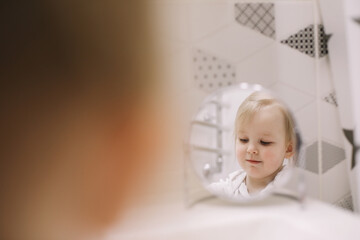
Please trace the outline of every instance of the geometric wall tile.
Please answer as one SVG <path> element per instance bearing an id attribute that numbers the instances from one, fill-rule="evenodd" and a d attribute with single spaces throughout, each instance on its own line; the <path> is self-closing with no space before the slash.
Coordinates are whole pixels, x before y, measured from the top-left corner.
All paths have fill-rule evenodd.
<path id="1" fill-rule="evenodd" d="M 235 17 L 236 21 L 242 25 L 252 29 L 268 37 L 275 38 L 275 24 L 274 3 L 235 3 Z"/>
<path id="2" fill-rule="evenodd" d="M 324 141 L 322 141 L 322 173 L 324 173 L 342 161 L 345 160 L 345 150 L 342 148 L 340 148 L 329 143 Z M 318 174 L 319 169 L 318 168 L 318 142 L 315 142 L 309 146 L 305 149 L 306 169 L 307 170 L 312 172 Z"/>
<path id="3" fill-rule="evenodd" d="M 211 92 L 219 88 L 232 85 L 236 82 L 236 73 L 233 65 L 226 61 L 217 58 L 217 57 L 207 53 L 201 50 L 196 49 L 193 54 L 194 80 L 197 87 L 207 92 Z"/>
<path id="4" fill-rule="evenodd" d="M 339 207 L 352 211 L 354 211 L 352 195 L 351 194 L 347 194 L 336 202 L 333 204 L 338 207 Z"/>
<path id="5" fill-rule="evenodd" d="M 313 25 L 311 25 L 301 30 L 295 34 L 292 35 L 285 40 L 283 40 L 280 42 L 288 45 L 292 48 L 296 49 L 301 52 L 313 57 L 315 56 L 314 42 L 313 29 Z"/>
<path id="6" fill-rule="evenodd" d="M 354 130 L 352 129 L 343 129 L 343 133 L 344 135 L 348 141 L 352 146 L 352 152 L 351 169 L 353 169 L 356 165 L 356 155 L 359 154 L 360 146 L 355 145 L 354 136 Z"/>
<path id="7" fill-rule="evenodd" d="M 360 24 L 360 17 L 356 18 L 353 18 L 353 19 L 356 23 Z"/>
<path id="8" fill-rule="evenodd" d="M 315 44 L 314 29 L 314 25 L 312 24 L 307 27 L 288 37 L 286 40 L 282 40 L 281 43 L 285 44 L 299 51 L 312 57 L 315 57 Z M 327 55 L 328 53 L 328 49 L 327 45 L 329 38 L 330 40 L 331 35 L 327 35 L 324 30 L 324 26 L 320 24 L 321 25 L 317 25 L 318 29 L 318 43 L 319 57 L 323 57 Z"/>
<path id="9" fill-rule="evenodd" d="M 319 57 L 323 57 L 327 55 L 328 53 L 328 42 L 332 34 L 326 34 L 325 31 L 324 26 L 320 24 L 319 26 L 318 24 L 319 29 L 318 30 L 319 50 Z"/>
<path id="10" fill-rule="evenodd" d="M 276 30 L 276 39 L 280 41 L 281 40 L 285 39 L 292 34 L 309 25 L 314 23 L 314 4 L 310 1 L 295 1 L 289 2 L 281 1 L 279 2 L 271 1 L 275 3 L 275 11 L 276 17 L 275 15 L 276 22 L 275 20 Z"/>
<path id="11" fill-rule="evenodd" d="M 333 91 L 331 92 L 327 95 L 322 98 L 324 101 L 337 107 L 338 107 L 337 99 L 336 97 L 336 93 L 337 92 Z"/>

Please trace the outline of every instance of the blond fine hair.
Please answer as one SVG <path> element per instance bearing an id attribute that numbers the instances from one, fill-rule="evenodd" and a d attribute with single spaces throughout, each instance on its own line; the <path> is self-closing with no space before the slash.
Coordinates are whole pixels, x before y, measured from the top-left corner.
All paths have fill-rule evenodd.
<path id="1" fill-rule="evenodd" d="M 249 95 L 242 103 L 239 107 L 236 115 L 235 124 L 235 130 L 234 135 L 237 136 L 240 126 L 248 122 L 252 118 L 254 114 L 260 111 L 264 107 L 273 105 L 278 107 L 282 114 L 284 118 L 286 138 L 286 143 L 292 142 L 295 146 L 295 140 L 296 140 L 294 127 L 295 127 L 293 119 L 289 111 L 286 106 L 277 99 L 267 93 L 259 91 L 256 91 Z"/>

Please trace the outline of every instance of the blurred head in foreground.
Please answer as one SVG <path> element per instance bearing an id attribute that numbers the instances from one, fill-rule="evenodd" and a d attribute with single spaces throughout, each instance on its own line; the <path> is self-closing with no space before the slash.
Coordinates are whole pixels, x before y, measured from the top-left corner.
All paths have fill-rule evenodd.
<path id="1" fill-rule="evenodd" d="M 134 0 L 125 1 L 59 0 L 26 0 L 20 1 L 6 1 L 0 5 L 0 52 L 0 106 L 1 115 L 0 126 L 1 138 L 0 173 L 1 194 L 0 201 L 0 239 L 78 239 L 102 229 L 113 221 L 130 200 L 131 192 L 137 185 L 142 170 L 146 170 L 157 153 L 158 115 L 154 107 L 159 83 L 155 81 L 154 59 L 146 1 Z"/>

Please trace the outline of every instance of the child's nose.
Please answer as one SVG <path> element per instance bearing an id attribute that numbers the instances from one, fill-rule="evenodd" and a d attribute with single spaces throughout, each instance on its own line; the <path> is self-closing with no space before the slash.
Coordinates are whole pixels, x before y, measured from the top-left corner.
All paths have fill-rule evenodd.
<path id="1" fill-rule="evenodd" d="M 255 144 L 249 144 L 249 146 L 247 150 L 248 153 L 251 154 L 258 154 L 258 151 L 254 145 Z"/>

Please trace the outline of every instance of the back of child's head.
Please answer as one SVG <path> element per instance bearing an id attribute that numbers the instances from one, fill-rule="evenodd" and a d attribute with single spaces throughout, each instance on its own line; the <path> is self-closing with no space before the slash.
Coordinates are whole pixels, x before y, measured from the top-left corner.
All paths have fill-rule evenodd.
<path id="1" fill-rule="evenodd" d="M 296 138 L 295 137 L 294 122 L 290 112 L 284 104 L 279 100 L 274 97 L 268 93 L 260 91 L 255 91 L 246 98 L 239 107 L 236 115 L 235 124 L 235 135 L 236 137 L 242 126 L 248 123 L 252 119 L 255 114 L 265 107 L 270 106 L 276 106 L 281 112 L 284 118 L 285 135 L 287 143 L 291 142 L 295 143 Z"/>
<path id="2" fill-rule="evenodd" d="M 82 239 L 79 235 L 98 234 L 131 204 L 130 197 L 136 197 L 136 181 L 143 187 L 142 169 L 150 175 L 154 160 L 148 160 L 153 154 L 145 154 L 144 145 L 152 152 L 163 144 L 152 144 L 154 132 L 159 135 L 159 128 L 149 126 L 150 122 L 156 125 L 156 110 L 161 109 L 155 99 L 161 95 L 160 78 L 155 76 L 157 67 L 154 30 L 152 26 L 152 9 L 147 0 L 60 0 L 19 0 L 1 2 L 0 11 L 1 18 L 0 57 L 0 183 L 0 239 Z M 152 112 L 143 124 L 141 117 L 145 112 Z"/>

